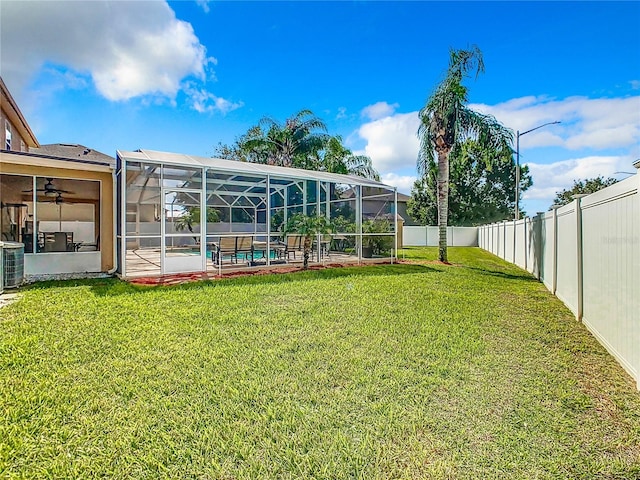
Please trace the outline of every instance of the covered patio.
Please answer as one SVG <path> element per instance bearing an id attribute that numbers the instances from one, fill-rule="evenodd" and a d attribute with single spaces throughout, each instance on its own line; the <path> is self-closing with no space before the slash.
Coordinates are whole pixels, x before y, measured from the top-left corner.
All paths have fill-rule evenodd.
<path id="1" fill-rule="evenodd" d="M 397 248 L 397 194 L 395 188 L 361 177 L 145 150 L 117 152 L 118 244 L 118 273 L 125 278 L 195 272 L 217 273 L 303 263 L 302 237 L 292 232 L 283 232 L 288 219 L 297 214 L 325 217 L 332 225 L 330 234 L 315 234 L 310 262 L 318 264 L 395 261 Z"/>

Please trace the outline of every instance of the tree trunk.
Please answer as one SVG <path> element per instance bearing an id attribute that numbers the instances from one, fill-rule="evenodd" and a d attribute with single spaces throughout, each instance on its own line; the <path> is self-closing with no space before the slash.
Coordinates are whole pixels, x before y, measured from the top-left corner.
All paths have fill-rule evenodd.
<path id="1" fill-rule="evenodd" d="M 448 262 L 447 253 L 447 237 L 448 215 L 448 201 L 449 179 L 449 157 L 450 149 L 446 148 L 437 148 L 438 162 L 437 189 L 438 215 L 439 245 L 439 260 L 442 262 Z"/>
<path id="2" fill-rule="evenodd" d="M 304 238 L 303 249 L 303 269 L 308 269 L 308 264 L 311 248 L 311 244 L 312 240 L 311 236 L 305 236 Z"/>

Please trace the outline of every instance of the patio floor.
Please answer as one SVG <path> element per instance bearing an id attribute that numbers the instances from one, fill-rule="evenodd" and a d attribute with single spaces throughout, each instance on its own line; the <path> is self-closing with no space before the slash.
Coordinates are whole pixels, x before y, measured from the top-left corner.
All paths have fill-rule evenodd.
<path id="1" fill-rule="evenodd" d="M 206 258 L 206 273 L 213 276 L 229 272 L 258 270 L 266 268 L 270 269 L 295 266 L 301 268 L 303 261 L 302 253 L 296 253 L 295 258 L 292 254 L 288 258 L 272 260 L 270 265 L 266 264 L 265 259 L 257 258 L 252 262 L 240 259 L 236 261 L 229 259 L 224 259 L 220 268 L 212 262 L 210 254 Z M 162 275 L 161 270 L 161 253 L 159 249 L 137 249 L 127 251 L 125 260 L 126 264 L 126 278 L 151 277 Z M 314 261 L 316 257 L 315 252 L 310 259 L 310 265 L 352 264 L 376 262 L 389 259 L 363 259 L 359 261 L 357 256 L 342 252 L 336 252 L 332 251 L 322 256 L 320 262 Z"/>

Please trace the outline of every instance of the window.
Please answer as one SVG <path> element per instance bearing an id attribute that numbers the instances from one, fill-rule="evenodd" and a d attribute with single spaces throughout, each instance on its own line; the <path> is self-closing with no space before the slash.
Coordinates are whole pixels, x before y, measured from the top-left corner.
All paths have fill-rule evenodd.
<path id="1" fill-rule="evenodd" d="M 11 126 L 9 122 L 5 120 L 5 147 L 3 147 L 7 150 L 11 150 L 11 135 L 12 137 L 11 130 Z"/>

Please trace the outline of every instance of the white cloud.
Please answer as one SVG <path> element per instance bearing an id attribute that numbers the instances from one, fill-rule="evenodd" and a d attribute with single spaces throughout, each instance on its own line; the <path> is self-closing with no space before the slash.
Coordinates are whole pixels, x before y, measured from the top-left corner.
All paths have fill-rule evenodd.
<path id="1" fill-rule="evenodd" d="M 338 112 L 336 116 L 336 119 L 342 119 L 347 117 L 347 108 L 345 107 L 339 107 L 338 110 Z"/>
<path id="2" fill-rule="evenodd" d="M 416 176 L 406 175 L 399 175 L 395 173 L 387 173 L 381 176 L 381 181 L 385 184 L 397 187 L 399 192 L 404 193 L 410 196 L 413 185 L 417 178 Z"/>
<path id="3" fill-rule="evenodd" d="M 397 103 L 391 104 L 386 103 L 388 102 L 378 102 L 364 108 L 361 112 L 361 116 L 370 120 L 376 120 L 392 115 L 396 109 L 399 105 Z"/>
<path id="4" fill-rule="evenodd" d="M 218 111 L 224 115 L 229 112 L 237 109 L 243 106 L 243 102 L 235 103 L 215 95 L 203 89 L 199 89 L 194 87 L 187 87 L 185 90 L 192 103 L 192 108 L 201 113 Z"/>
<path id="5" fill-rule="evenodd" d="M 632 162 L 629 156 L 591 156 L 587 157 L 565 160 L 547 164 L 533 163 L 527 163 L 535 185 L 522 194 L 524 199 L 532 199 L 547 200 L 551 204 L 556 192 L 569 188 L 573 185 L 574 181 L 601 176 L 608 177 L 612 176 L 618 178 L 613 172 L 629 170 Z"/>
<path id="6" fill-rule="evenodd" d="M 550 146 L 559 146 L 573 150 L 591 148 L 595 149 L 622 148 L 638 144 L 640 136 L 640 95 L 623 98 L 608 98 L 592 99 L 584 97 L 572 97 L 562 100 L 555 100 L 542 96 L 538 97 L 530 96 L 510 100 L 493 106 L 481 104 L 469 105 L 474 109 L 494 116 L 505 125 L 515 130 L 525 131 L 548 122 L 561 121 L 560 125 L 552 125 L 521 136 L 520 151 L 526 148 Z"/>
<path id="7" fill-rule="evenodd" d="M 419 123 L 417 112 L 401 114 L 396 114 L 363 124 L 358 131 L 358 135 L 368 143 L 360 153 L 370 157 L 376 169 L 382 173 L 393 171 L 408 167 L 415 169 L 419 147 L 419 141 L 417 134 Z"/>
<path id="8" fill-rule="evenodd" d="M 471 105 L 477 110 L 493 115 L 507 126 L 524 131 L 541 124 L 558 120 L 563 123 L 539 129 L 521 138 L 520 151 L 536 147 L 555 147 L 553 155 L 556 159 L 564 149 L 567 160 L 550 163 L 533 151 L 520 158 L 533 160 L 527 163 L 535 184 L 522 195 L 530 203 L 551 204 L 556 192 L 572 186 L 574 180 L 605 176 L 620 177 L 614 172 L 634 170 L 630 166 L 640 153 L 640 96 L 608 99 L 592 99 L 581 97 L 572 97 L 562 100 L 556 100 L 545 97 L 529 96 L 510 100 L 493 106 L 485 105 Z M 415 171 L 419 145 L 417 134 L 419 125 L 418 112 L 394 113 L 365 123 L 347 139 L 355 144 L 355 136 L 366 143 L 357 153 L 368 155 L 386 183 L 397 186 L 404 193 L 409 193 L 415 177 L 405 172 Z M 376 110 L 383 113 L 385 102 L 379 102 Z M 575 151 L 580 151 L 580 157 L 576 157 Z"/>
<path id="9" fill-rule="evenodd" d="M 92 79 L 98 92 L 110 101 L 122 101 L 137 97 L 151 96 L 165 98 L 174 101 L 184 79 L 191 78 L 204 82 L 210 73 L 207 68 L 216 63 L 215 59 L 207 56 L 206 48 L 200 43 L 190 23 L 179 20 L 166 2 L 110 2 L 104 1 L 70 2 L 2 2 L 2 72 L 8 84 L 16 90 L 22 89 L 45 64 Z"/>
<path id="10" fill-rule="evenodd" d="M 636 90 L 640 89 L 640 80 L 632 80 L 628 83 L 630 83 L 632 89 Z"/>
<path id="11" fill-rule="evenodd" d="M 205 13 L 209 13 L 210 9 L 209 5 L 210 0 L 196 0 L 196 4 L 200 7 L 202 8 L 202 9 Z"/>

